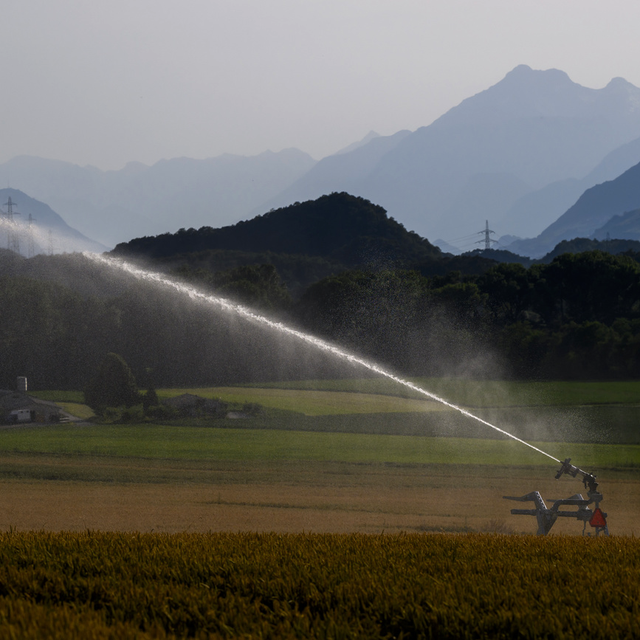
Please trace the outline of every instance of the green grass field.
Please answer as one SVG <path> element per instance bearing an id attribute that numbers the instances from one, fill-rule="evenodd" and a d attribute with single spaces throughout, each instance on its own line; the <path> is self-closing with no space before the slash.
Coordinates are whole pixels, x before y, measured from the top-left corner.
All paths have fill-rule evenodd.
<path id="1" fill-rule="evenodd" d="M 3 431 L 0 443 L 0 453 L 35 453 L 65 455 L 85 455 L 185 460 L 238 461 L 267 460 L 304 460 L 359 463 L 417 463 L 505 465 L 549 465 L 549 458 L 516 441 L 462 438 L 430 438 L 418 436 L 288 431 L 257 429 L 214 428 L 141 424 L 135 425 L 50 426 L 26 429 L 15 429 Z M 627 468 L 640 466 L 640 445 L 572 444 L 533 442 L 535 446 L 560 459 L 570 456 L 588 468 Z"/>
<path id="2" fill-rule="evenodd" d="M 256 403 L 268 409 L 267 415 L 254 422 L 259 428 L 409 435 L 493 438 L 497 434 L 487 427 L 438 402 L 383 394 L 392 391 L 384 380 L 339 380 L 335 381 L 309 381 L 305 383 L 281 383 L 277 386 L 226 387 L 160 390 L 159 397 L 168 397 L 187 392 L 236 404 Z M 600 390 L 598 383 L 514 383 L 507 385 L 496 383 L 472 383 L 468 381 L 439 381 L 441 386 L 450 384 L 451 397 L 467 399 L 461 405 L 477 416 L 523 439 L 566 442 L 587 442 L 617 444 L 640 444 L 639 405 L 632 402 L 640 399 L 640 383 L 631 382 L 607 383 Z M 472 403 L 472 394 L 483 400 Z M 543 394 L 548 402 L 539 404 Z M 304 389 L 287 388 L 299 384 Z M 589 397 L 594 403 L 585 402 Z"/>
<path id="3" fill-rule="evenodd" d="M 67 413 L 80 419 L 87 420 L 95 417 L 95 413 L 91 408 L 86 405 L 82 403 L 70 402 L 57 402 L 57 405 L 61 408 Z"/>
<path id="4" fill-rule="evenodd" d="M 355 392 L 347 392 L 343 390 L 290 389 L 274 388 L 217 387 L 209 388 L 159 390 L 158 395 L 162 399 L 188 393 L 210 398 L 219 398 L 227 402 L 241 405 L 245 403 L 256 403 L 268 408 L 294 412 L 309 416 L 414 412 L 422 412 L 447 410 L 446 406 L 430 400 L 412 399 L 389 395 Z"/>
<path id="5" fill-rule="evenodd" d="M 186 393 L 225 400 L 235 406 L 254 402 L 266 408 L 265 415 L 245 420 L 184 419 L 178 424 L 148 424 L 73 426 L 66 425 L 4 431 L 0 440 L 0 452 L 18 452 L 185 459 L 248 460 L 318 460 L 344 462 L 435 463 L 456 464 L 544 464 L 549 459 L 517 442 L 507 440 L 493 429 L 437 402 L 389 394 L 398 389 L 383 379 L 313 381 L 254 386 L 158 390 L 161 399 Z M 640 433 L 637 402 L 640 398 L 640 382 L 596 383 L 504 383 L 461 380 L 421 380 L 421 384 L 471 407 L 472 413 L 560 459 L 570 455 L 593 467 L 631 467 L 639 464 Z M 72 414 L 87 419 L 91 414 L 87 407 L 77 404 L 78 392 L 49 392 L 36 394 L 56 401 Z M 547 404 L 526 406 L 525 399 L 545 400 Z M 583 404 L 588 397 L 594 404 Z"/>
<path id="6" fill-rule="evenodd" d="M 454 403 L 469 407 L 550 406 L 567 405 L 620 404 L 640 405 L 640 381 L 591 382 L 573 381 L 519 382 L 473 380 L 456 378 L 410 378 L 411 382 Z M 315 389 L 329 391 L 345 391 L 378 394 L 397 395 L 403 397 L 420 398 L 421 394 L 383 378 L 370 379 L 297 381 L 270 383 L 257 383 L 245 386 L 261 388 Z"/>
<path id="7" fill-rule="evenodd" d="M 519 382 L 490 381 L 444 378 L 411 378 L 413 383 L 454 403 L 469 407 L 545 406 L 612 404 L 640 405 L 640 381 L 591 382 L 573 381 Z M 240 401 L 252 402 L 257 395 L 269 398 L 268 393 L 259 390 L 276 390 L 335 391 L 423 399 L 421 394 L 384 378 L 317 380 L 249 384 L 234 387 L 232 392 L 229 387 L 161 390 L 157 391 L 162 398 L 188 392 L 210 397 L 218 397 L 225 389 Z M 83 393 L 78 391 L 35 391 L 30 393 L 36 397 L 57 402 L 83 403 Z"/>

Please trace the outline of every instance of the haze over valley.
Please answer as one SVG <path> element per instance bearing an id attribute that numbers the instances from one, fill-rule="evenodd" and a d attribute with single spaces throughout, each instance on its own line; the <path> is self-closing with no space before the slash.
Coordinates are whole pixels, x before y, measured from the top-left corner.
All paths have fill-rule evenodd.
<path id="1" fill-rule="evenodd" d="M 615 217 L 640 208 L 640 196 L 629 179 L 623 196 L 609 198 L 597 217 L 578 213 L 585 208 L 571 209 L 593 186 L 611 181 L 610 194 L 616 191 L 619 176 L 640 162 L 640 90 L 622 78 L 613 78 L 602 90 L 581 87 L 560 70 L 537 71 L 519 64 L 498 83 L 462 101 L 428 126 L 384 136 L 372 133 L 318 162 L 297 148 L 245 157 L 227 154 L 204 160 L 181 158 L 160 161 L 150 166 L 132 161 L 119 171 L 103 171 L 93 167 L 29 156 L 17 156 L 0 165 L 0 183 L 24 192 L 23 203 L 15 194 L 12 200 L 28 214 L 27 196 L 50 206 L 71 228 L 105 248 L 133 238 L 175 231 L 179 228 L 223 227 L 298 201 L 312 200 L 332 192 L 348 192 L 382 206 L 402 225 L 453 253 L 474 249 L 487 219 L 504 249 L 530 257 L 541 257 L 562 240 L 592 236 Z M 640 228 L 628 222 L 603 232 L 622 238 L 639 239 Z M 45 220 L 33 215 L 35 225 L 45 228 Z M 79 239 L 78 250 L 88 247 Z"/>

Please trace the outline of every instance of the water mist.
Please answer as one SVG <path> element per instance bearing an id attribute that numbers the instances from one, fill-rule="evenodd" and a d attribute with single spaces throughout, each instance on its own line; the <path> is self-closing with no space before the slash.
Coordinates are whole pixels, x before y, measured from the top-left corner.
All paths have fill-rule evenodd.
<path id="1" fill-rule="evenodd" d="M 85 252 L 83 255 L 97 264 L 126 273 L 142 281 L 159 284 L 166 288 L 173 289 L 192 299 L 210 304 L 221 310 L 244 318 L 267 327 L 282 334 L 291 336 L 346 363 L 358 365 L 373 373 L 380 375 L 460 413 L 526 446 L 556 462 L 560 460 L 529 443 L 435 394 L 399 377 L 376 364 L 353 354 L 316 337 L 290 327 L 283 323 L 271 320 L 254 312 L 249 308 L 212 294 L 204 293 L 192 286 L 171 279 L 161 274 L 142 269 L 122 260 Z"/>

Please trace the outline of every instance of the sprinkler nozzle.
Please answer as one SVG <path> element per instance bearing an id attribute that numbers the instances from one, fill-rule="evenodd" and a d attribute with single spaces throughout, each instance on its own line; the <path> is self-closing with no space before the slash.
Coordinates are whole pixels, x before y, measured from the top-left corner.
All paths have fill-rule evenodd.
<path id="1" fill-rule="evenodd" d="M 555 477 L 557 480 L 565 473 L 575 478 L 578 474 L 582 474 L 584 487 L 588 488 L 590 492 L 596 492 L 597 490 L 598 484 L 596 480 L 596 476 L 590 473 L 584 471 L 575 466 L 570 463 L 571 458 L 567 458 L 562 464 Z"/>

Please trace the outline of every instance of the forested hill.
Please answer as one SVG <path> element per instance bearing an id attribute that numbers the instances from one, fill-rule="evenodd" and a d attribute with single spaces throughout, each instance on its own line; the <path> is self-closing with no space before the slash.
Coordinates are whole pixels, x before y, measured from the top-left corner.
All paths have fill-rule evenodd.
<path id="1" fill-rule="evenodd" d="M 220 228 L 181 229 L 176 233 L 136 239 L 117 245 L 112 253 L 121 256 L 135 256 L 153 258 L 166 258 L 176 255 L 215 250 L 232 250 L 256 253 L 268 251 L 275 253 L 314 256 L 336 261 L 348 266 L 357 266 L 379 261 L 406 264 L 441 258 L 443 254 L 439 249 L 387 215 L 386 210 L 366 200 L 343 192 L 323 196 L 317 199 L 276 209 L 247 221 L 242 221 L 234 225 Z"/>

